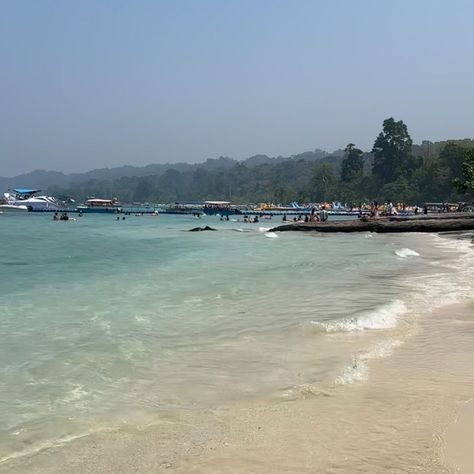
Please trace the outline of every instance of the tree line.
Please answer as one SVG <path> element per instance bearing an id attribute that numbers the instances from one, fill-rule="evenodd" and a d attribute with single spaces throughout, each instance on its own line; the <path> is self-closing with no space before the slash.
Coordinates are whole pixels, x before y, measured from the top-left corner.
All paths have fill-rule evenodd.
<path id="1" fill-rule="evenodd" d="M 268 162 L 254 166 L 241 163 L 216 169 L 197 168 L 191 171 L 170 169 L 161 174 L 104 180 L 94 179 L 63 188 L 52 186 L 47 190 L 57 195 L 69 196 L 79 201 L 92 197 L 117 198 L 123 202 L 146 202 L 165 203 L 179 201 L 200 201 L 209 199 L 224 199 L 239 203 L 273 202 L 278 203 L 336 201 L 346 202 L 377 201 L 381 202 L 387 200 L 410 203 L 460 201 L 471 201 L 474 193 L 474 140 L 467 139 L 433 143 L 426 140 L 419 145 L 414 145 L 404 122 L 389 118 L 383 121 L 382 131 L 377 135 L 371 152 L 364 152 L 351 142 L 346 146 L 343 153 L 324 156 L 316 161 L 298 158 Z"/>

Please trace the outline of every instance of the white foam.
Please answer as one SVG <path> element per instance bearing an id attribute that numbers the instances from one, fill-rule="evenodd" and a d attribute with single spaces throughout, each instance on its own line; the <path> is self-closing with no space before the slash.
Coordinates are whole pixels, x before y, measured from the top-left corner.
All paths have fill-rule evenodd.
<path id="1" fill-rule="evenodd" d="M 335 383 L 339 385 L 359 383 L 360 382 L 364 382 L 368 379 L 369 373 L 369 368 L 368 361 L 375 359 L 388 357 L 392 355 L 395 348 L 402 344 L 401 340 L 393 339 L 388 339 L 377 344 L 370 349 L 353 356 L 352 363 L 344 370 L 343 374 L 336 378 Z"/>
<path id="2" fill-rule="evenodd" d="M 458 302 L 464 299 L 470 299 L 474 298 L 474 294 L 472 286 L 474 279 L 474 254 L 472 245 L 470 241 L 438 236 L 432 236 L 435 242 L 434 246 L 438 248 L 440 255 L 449 255 L 449 259 L 438 261 L 432 261 L 430 264 L 440 270 L 435 273 L 413 277 L 411 279 L 410 285 L 415 287 L 419 290 L 411 296 L 415 307 L 420 308 L 424 311 L 441 307 Z"/>
<path id="3" fill-rule="evenodd" d="M 345 369 L 344 373 L 336 378 L 335 383 L 339 385 L 352 384 L 359 382 L 365 382 L 368 378 L 368 367 L 366 362 L 360 360 L 356 357 L 354 357 L 352 363 Z"/>
<path id="4" fill-rule="evenodd" d="M 407 308 L 404 302 L 400 300 L 395 300 L 390 303 L 381 307 L 375 309 L 367 314 L 330 322 L 323 322 L 311 321 L 314 325 L 329 333 L 336 332 L 344 332 L 361 331 L 371 329 L 389 329 L 396 326 L 398 322 L 399 316 L 406 312 Z"/>
<path id="5" fill-rule="evenodd" d="M 269 227 L 258 227 L 258 231 L 262 233 L 264 233 L 268 232 L 271 228 Z"/>
<path id="6" fill-rule="evenodd" d="M 395 251 L 395 254 L 401 258 L 414 257 L 420 256 L 421 255 L 417 252 L 411 249 L 407 248 L 403 248 Z"/>
<path id="7" fill-rule="evenodd" d="M 361 357 L 365 360 L 368 360 L 388 357 L 392 355 L 395 348 L 400 346 L 402 343 L 402 341 L 397 339 L 390 338 L 380 342 L 374 346 L 369 350 L 363 353 Z"/>
<path id="8" fill-rule="evenodd" d="M 275 233 L 273 232 L 267 232 L 264 234 L 266 238 L 276 239 L 280 237 Z"/>
<path id="9" fill-rule="evenodd" d="M 76 440 L 83 438 L 92 434 L 101 432 L 110 430 L 106 428 L 99 428 L 97 429 L 82 433 L 79 433 L 75 435 L 65 436 L 54 441 L 50 440 L 46 440 L 21 451 L 14 452 L 9 455 L 4 456 L 0 458 L 0 464 L 4 463 L 8 461 L 28 456 L 31 456 L 48 449 L 64 446 L 64 445 Z"/>

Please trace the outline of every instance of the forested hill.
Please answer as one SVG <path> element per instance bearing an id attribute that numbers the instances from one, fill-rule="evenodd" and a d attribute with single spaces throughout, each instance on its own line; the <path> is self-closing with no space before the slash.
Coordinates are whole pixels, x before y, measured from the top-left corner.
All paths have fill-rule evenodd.
<path id="1" fill-rule="evenodd" d="M 82 201 L 89 197 L 116 198 L 123 202 L 147 201 L 161 203 L 191 200 L 224 199 L 239 203 L 268 202 L 288 203 L 292 201 L 309 202 L 335 200 L 356 202 L 377 199 L 419 203 L 429 201 L 472 201 L 474 189 L 474 139 L 452 140 L 434 143 L 426 141 L 414 146 L 404 122 L 390 118 L 385 120 L 370 152 L 363 152 L 352 143 L 333 153 L 317 150 L 287 157 L 271 158 L 265 155 L 257 155 L 240 162 L 226 157 L 211 159 L 199 164 L 155 164 L 142 167 L 123 166 L 119 168 L 95 170 L 87 173 L 66 175 L 61 173 L 40 171 L 13 178 L 0 178 L 0 187 L 4 189 L 17 186 L 39 187 L 56 196 L 69 197 Z"/>
<path id="2" fill-rule="evenodd" d="M 191 173 L 200 168 L 209 172 L 227 170 L 238 164 L 242 164 L 250 168 L 264 164 L 274 164 L 292 160 L 303 159 L 309 161 L 313 161 L 332 156 L 341 156 L 343 152 L 341 150 L 331 153 L 318 149 L 287 157 L 280 156 L 272 158 L 262 154 L 256 155 L 240 161 L 228 157 L 210 158 L 201 163 L 194 164 L 184 163 L 152 164 L 140 167 L 127 165 L 119 167 L 96 169 L 88 172 L 67 174 L 55 171 L 38 170 L 12 177 L 0 177 L 0 191 L 16 187 L 24 187 L 39 188 L 45 190 L 51 187 L 66 188 L 89 182 L 110 182 L 122 178 L 138 178 L 163 175 L 168 170 L 175 170 L 181 173 Z"/>

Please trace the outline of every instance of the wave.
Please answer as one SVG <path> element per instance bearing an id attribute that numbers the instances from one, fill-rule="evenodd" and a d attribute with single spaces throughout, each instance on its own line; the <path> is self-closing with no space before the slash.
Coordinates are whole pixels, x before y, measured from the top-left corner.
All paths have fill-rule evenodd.
<path id="1" fill-rule="evenodd" d="M 14 452 L 6 456 L 0 457 L 0 464 L 6 463 L 13 460 L 29 456 L 35 455 L 43 451 L 63 446 L 76 440 L 90 436 L 101 432 L 112 431 L 112 429 L 103 427 L 73 435 L 66 436 L 53 440 L 46 440 L 33 445 L 23 450 Z"/>
<path id="2" fill-rule="evenodd" d="M 347 332 L 360 331 L 374 329 L 387 329 L 394 328 L 397 324 L 400 316 L 408 310 L 404 302 L 400 300 L 395 300 L 390 303 L 363 315 L 353 317 L 335 321 L 326 322 L 310 321 L 313 325 L 327 333 L 340 332 Z"/>
<path id="3" fill-rule="evenodd" d="M 262 233 L 264 233 L 268 232 L 271 228 L 269 227 L 258 227 L 258 231 Z"/>
<path id="4" fill-rule="evenodd" d="M 335 383 L 338 385 L 352 384 L 360 382 L 364 382 L 368 379 L 369 373 L 369 368 L 368 361 L 375 359 L 392 356 L 394 349 L 403 343 L 399 340 L 390 338 L 377 344 L 370 349 L 354 355 L 351 364 L 345 368 L 344 373 L 335 379 Z"/>
<path id="5" fill-rule="evenodd" d="M 280 237 L 275 233 L 273 232 L 267 232 L 264 234 L 266 238 L 276 239 Z"/>
<path id="6" fill-rule="evenodd" d="M 411 249 L 407 248 L 403 248 L 395 251 L 395 254 L 399 257 L 403 258 L 412 257 L 416 257 L 421 255 L 417 252 Z"/>
<path id="7" fill-rule="evenodd" d="M 445 306 L 474 298 L 473 284 L 474 280 L 474 254 L 473 247 L 470 241 L 462 239 L 433 236 L 434 246 L 440 250 L 441 260 L 434 260 L 429 264 L 439 270 L 435 273 L 413 277 L 409 284 L 419 290 L 412 295 L 414 305 L 418 308 L 423 308 L 424 311 Z"/>

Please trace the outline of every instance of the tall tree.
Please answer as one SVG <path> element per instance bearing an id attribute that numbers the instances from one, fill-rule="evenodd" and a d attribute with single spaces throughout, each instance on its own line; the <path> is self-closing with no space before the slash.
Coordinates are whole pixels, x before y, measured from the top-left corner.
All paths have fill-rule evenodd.
<path id="1" fill-rule="evenodd" d="M 363 153 L 361 149 L 355 148 L 354 144 L 351 143 L 346 146 L 345 151 L 346 155 L 341 165 L 341 181 L 349 185 L 359 184 L 362 178 L 363 174 L 364 162 L 362 157 Z"/>
<path id="2" fill-rule="evenodd" d="M 406 175 L 407 169 L 411 163 L 411 156 L 412 140 L 408 132 L 407 127 L 402 121 L 396 121 L 391 117 L 383 121 L 383 130 L 378 136 L 375 141 L 372 152 L 374 155 L 373 170 L 373 174 L 379 178 L 382 183 L 388 183 L 396 180 L 396 179 Z"/>

